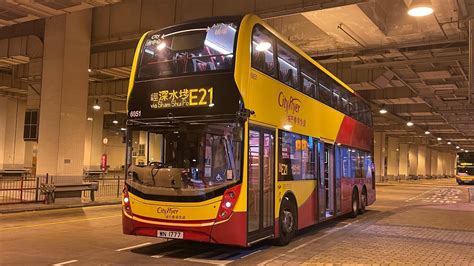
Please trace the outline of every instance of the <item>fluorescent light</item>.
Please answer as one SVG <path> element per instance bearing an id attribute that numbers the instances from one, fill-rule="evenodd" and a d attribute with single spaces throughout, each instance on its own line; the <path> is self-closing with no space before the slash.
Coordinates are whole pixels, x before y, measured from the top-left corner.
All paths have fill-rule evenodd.
<path id="1" fill-rule="evenodd" d="M 425 134 L 428 135 L 430 134 L 430 131 L 425 131 Z"/>
<path id="2" fill-rule="evenodd" d="M 120 123 L 116 120 L 113 120 L 112 122 L 113 124 L 117 124 Z"/>
<path id="3" fill-rule="evenodd" d="M 388 111 L 384 108 L 383 108 L 379 110 L 379 113 L 382 114 L 386 114 Z"/>
<path id="4" fill-rule="evenodd" d="M 87 121 L 93 121 L 93 117 L 87 117 Z"/>
<path id="5" fill-rule="evenodd" d="M 224 55 L 225 55 L 232 53 L 228 51 L 220 46 L 219 46 L 216 44 L 208 40 L 205 40 L 204 44 L 209 47 L 215 50 Z"/>
<path id="6" fill-rule="evenodd" d="M 443 139 L 440 137 L 438 137 L 437 140 L 440 141 Z"/>
<path id="7" fill-rule="evenodd" d="M 425 16 L 429 15 L 433 13 L 433 9 L 431 7 L 427 6 L 420 6 L 416 7 L 409 9 L 408 13 L 410 16 L 419 17 Z"/>
<path id="8" fill-rule="evenodd" d="M 123 128 L 119 129 L 122 131 L 126 131 L 126 128 L 121 127 Z"/>
<path id="9" fill-rule="evenodd" d="M 405 124 L 410 127 L 414 125 L 415 124 L 411 121 L 409 121 Z"/>
<path id="10" fill-rule="evenodd" d="M 286 130 L 291 130 L 292 129 L 292 125 L 286 124 L 288 125 L 284 125 L 283 128 Z"/>
<path id="11" fill-rule="evenodd" d="M 256 50 L 259 51 L 264 51 L 268 50 L 271 46 L 272 45 L 268 42 L 264 41 L 265 42 L 262 42 L 258 44 L 257 43 Z"/>
<path id="12" fill-rule="evenodd" d="M 466 153 L 470 151 L 466 150 L 465 150 Z"/>
<path id="13" fill-rule="evenodd" d="M 165 42 L 162 42 L 157 46 L 157 50 L 162 50 L 166 47 L 166 43 Z"/>
<path id="14" fill-rule="evenodd" d="M 456 146 L 456 149 L 459 149 L 460 147 L 461 146 Z"/>
<path id="15" fill-rule="evenodd" d="M 448 145 L 451 145 L 451 142 L 447 142 Z"/>
<path id="16" fill-rule="evenodd" d="M 90 73 L 93 71 L 89 68 L 88 71 Z"/>

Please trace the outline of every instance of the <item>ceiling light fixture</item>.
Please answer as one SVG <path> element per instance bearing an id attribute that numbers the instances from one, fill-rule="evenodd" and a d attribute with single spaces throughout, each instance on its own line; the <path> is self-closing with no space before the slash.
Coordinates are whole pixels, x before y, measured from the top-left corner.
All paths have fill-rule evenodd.
<path id="1" fill-rule="evenodd" d="M 451 145 L 451 142 L 447 142 L 448 145 Z"/>
<path id="2" fill-rule="evenodd" d="M 460 147 L 461 146 L 456 146 L 456 149 L 459 149 Z"/>
<path id="3" fill-rule="evenodd" d="M 415 124 L 411 121 L 409 121 L 405 124 L 410 127 L 414 125 Z"/>
<path id="4" fill-rule="evenodd" d="M 97 98 L 95 101 L 95 104 L 93 105 L 93 109 L 98 110 L 102 109 L 101 108 L 101 105 L 100 107 L 99 102 Z"/>
<path id="5" fill-rule="evenodd" d="M 427 130 L 426 132 L 425 130 L 425 135 L 429 135 L 430 133 L 431 132 Z"/>
<path id="6" fill-rule="evenodd" d="M 118 120 L 113 120 L 112 123 L 114 124 L 118 124 L 119 123 Z"/>
<path id="7" fill-rule="evenodd" d="M 387 109 L 386 110 L 383 106 L 379 111 L 380 114 L 386 114 L 388 112 Z"/>
<path id="8" fill-rule="evenodd" d="M 433 9 L 431 5 L 431 1 L 429 0 L 412 0 L 410 5 L 409 6 L 408 13 L 410 16 L 419 17 L 425 16 L 429 15 L 433 13 Z"/>
<path id="9" fill-rule="evenodd" d="M 440 141 L 443 139 L 440 137 L 438 137 L 437 140 Z"/>

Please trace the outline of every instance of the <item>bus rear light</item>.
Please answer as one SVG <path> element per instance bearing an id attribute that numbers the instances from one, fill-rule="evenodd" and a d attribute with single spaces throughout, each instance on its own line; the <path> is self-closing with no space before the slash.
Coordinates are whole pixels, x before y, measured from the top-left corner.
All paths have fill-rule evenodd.
<path id="1" fill-rule="evenodd" d="M 237 185 L 226 190 L 224 193 L 220 207 L 218 212 L 217 221 L 228 219 L 232 213 L 237 200 L 238 196 L 240 192 L 240 185 Z"/>
<path id="2" fill-rule="evenodd" d="M 124 186 L 123 193 L 123 200 L 122 204 L 125 211 L 127 213 L 130 215 L 132 214 L 131 209 L 130 200 L 127 188 L 125 187 Z"/>

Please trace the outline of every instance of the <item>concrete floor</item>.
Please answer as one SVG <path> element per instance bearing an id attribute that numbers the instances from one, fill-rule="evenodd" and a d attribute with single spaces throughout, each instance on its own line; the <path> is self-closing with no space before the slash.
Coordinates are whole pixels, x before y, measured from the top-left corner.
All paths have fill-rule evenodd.
<path id="1" fill-rule="evenodd" d="M 246 249 L 179 241 L 167 241 L 153 238 L 129 236 L 121 234 L 121 219 L 120 206 L 116 205 L 10 214 L 0 215 L 0 264 L 33 264 L 37 265 L 66 264 L 167 264 L 194 265 L 203 263 L 212 264 L 257 264 L 282 265 L 307 263 L 311 264 L 328 263 L 349 263 L 368 264 L 373 263 L 434 264 L 474 264 L 474 201 L 470 203 L 469 188 L 474 195 L 474 186 L 458 186 L 453 179 L 445 179 L 412 184 L 386 184 L 377 186 L 377 201 L 365 214 L 354 219 L 342 218 L 306 229 L 288 246 L 278 247 L 265 243 Z"/>

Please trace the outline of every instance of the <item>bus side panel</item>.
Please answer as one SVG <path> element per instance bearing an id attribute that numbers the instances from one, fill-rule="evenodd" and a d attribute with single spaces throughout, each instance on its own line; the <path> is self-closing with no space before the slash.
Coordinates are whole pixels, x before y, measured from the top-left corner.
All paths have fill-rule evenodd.
<path id="1" fill-rule="evenodd" d="M 344 176 L 341 181 L 341 207 L 342 213 L 349 213 L 352 209 L 352 192 L 354 184 L 354 179 L 356 178 Z"/>
<path id="2" fill-rule="evenodd" d="M 223 223 L 217 224 L 212 228 L 211 237 L 211 242 L 215 243 L 224 244 L 244 246 L 247 246 L 247 212 L 234 212 L 229 219 L 229 220 Z"/>

